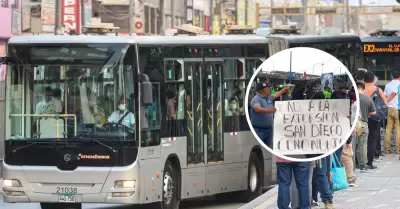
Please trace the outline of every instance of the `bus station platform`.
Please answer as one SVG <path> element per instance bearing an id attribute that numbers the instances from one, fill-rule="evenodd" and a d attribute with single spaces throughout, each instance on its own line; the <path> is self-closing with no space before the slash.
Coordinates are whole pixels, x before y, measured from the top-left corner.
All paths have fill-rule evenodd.
<path id="1" fill-rule="evenodd" d="M 400 164 L 399 155 L 393 154 L 383 156 L 381 161 L 375 161 L 374 164 L 379 168 L 375 170 L 361 173 L 356 169 L 356 174 L 357 178 L 356 182 L 356 186 L 347 188 L 347 189 L 340 191 L 334 193 L 333 201 L 337 209 L 341 208 L 352 209 L 389 209 L 400 208 Z M 258 198 L 240 208 L 241 209 L 248 209 L 252 208 L 257 209 L 273 209 L 277 208 L 278 186 L 276 186 L 272 189 L 271 189 Z M 321 201 L 319 207 L 312 207 L 317 209 L 324 208 L 324 204 Z"/>

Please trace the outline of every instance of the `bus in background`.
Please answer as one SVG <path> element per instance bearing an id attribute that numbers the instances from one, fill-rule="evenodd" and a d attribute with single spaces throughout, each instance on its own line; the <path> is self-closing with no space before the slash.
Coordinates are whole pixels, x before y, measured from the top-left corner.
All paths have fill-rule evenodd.
<path id="1" fill-rule="evenodd" d="M 212 195 L 237 197 L 249 201 L 262 194 L 262 187 L 272 184 L 273 156 L 262 148 L 251 132 L 245 117 L 244 104 L 246 86 L 254 72 L 263 61 L 269 57 L 268 41 L 265 37 L 232 35 L 216 36 L 194 36 L 188 28 L 181 28 L 187 36 L 66 36 L 26 36 L 14 37 L 9 40 L 5 61 L 8 65 L 6 96 L 6 138 L 3 181 L 3 202 L 40 202 L 42 209 L 67 208 L 81 208 L 83 203 L 116 203 L 137 204 L 161 202 L 163 208 L 178 209 L 180 200 Z M 55 88 L 61 92 L 60 97 L 54 97 Z"/>
<path id="2" fill-rule="evenodd" d="M 270 44 L 269 50 L 271 55 L 288 48 L 301 47 L 307 47 L 319 49 L 328 53 L 332 55 L 342 62 L 348 69 L 352 75 L 359 69 L 357 68 L 362 68 L 363 64 L 361 43 L 361 39 L 357 36 L 353 35 L 302 35 L 298 33 L 298 29 L 294 26 L 289 26 L 287 27 L 283 27 L 275 28 L 271 35 L 267 36 Z"/>
<path id="3" fill-rule="evenodd" d="M 368 35 L 370 36 L 361 37 L 363 48 L 364 67 L 369 70 L 373 71 L 378 80 L 375 84 L 383 89 L 384 87 L 392 78 L 392 71 L 399 71 L 400 61 L 400 38 L 398 35 L 398 30 L 379 30 Z"/>

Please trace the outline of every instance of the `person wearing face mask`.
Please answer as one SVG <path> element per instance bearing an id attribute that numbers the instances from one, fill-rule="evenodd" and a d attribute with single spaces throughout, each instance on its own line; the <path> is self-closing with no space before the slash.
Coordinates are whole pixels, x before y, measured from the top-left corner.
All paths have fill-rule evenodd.
<path id="1" fill-rule="evenodd" d="M 36 109 L 35 114 L 52 114 L 61 113 L 62 111 L 62 105 L 60 101 L 53 98 L 53 91 L 51 87 L 46 87 L 45 89 L 44 96 L 44 100 L 40 102 L 36 105 Z"/>
<path id="2" fill-rule="evenodd" d="M 239 107 L 238 104 L 238 100 L 235 96 L 235 98 L 232 98 L 230 101 L 229 105 L 229 109 L 232 115 L 240 115 L 240 111 L 241 112 Z"/>
<path id="3" fill-rule="evenodd" d="M 122 98 L 119 102 L 118 109 L 119 110 L 115 111 L 109 116 L 108 121 L 110 123 L 118 123 L 130 128 L 135 129 L 135 118 L 134 114 L 127 109 L 128 105 L 128 100 L 124 98 Z"/>
<path id="4" fill-rule="evenodd" d="M 273 114 L 277 111 L 274 107 L 274 101 L 279 98 L 284 93 L 288 92 L 288 88 L 287 86 L 273 95 L 271 95 L 271 90 L 269 84 L 265 82 L 257 83 L 255 88 L 256 94 L 253 98 L 250 103 L 250 117 L 252 125 L 255 131 L 262 141 L 268 146 L 272 148 L 273 132 Z"/>

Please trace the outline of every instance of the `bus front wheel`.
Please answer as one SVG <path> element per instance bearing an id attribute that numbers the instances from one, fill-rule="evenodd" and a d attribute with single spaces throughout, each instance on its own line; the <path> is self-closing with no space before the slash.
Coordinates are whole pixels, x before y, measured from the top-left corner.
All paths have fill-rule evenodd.
<path id="1" fill-rule="evenodd" d="M 41 209 L 82 209 L 82 204 L 80 203 L 40 203 L 41 207 Z"/>
<path id="2" fill-rule="evenodd" d="M 163 192 L 161 205 L 162 203 L 162 209 L 179 209 L 178 191 L 178 177 L 177 173 L 171 163 L 171 162 L 167 161 L 164 167 L 163 180 L 163 186 L 162 188 Z"/>

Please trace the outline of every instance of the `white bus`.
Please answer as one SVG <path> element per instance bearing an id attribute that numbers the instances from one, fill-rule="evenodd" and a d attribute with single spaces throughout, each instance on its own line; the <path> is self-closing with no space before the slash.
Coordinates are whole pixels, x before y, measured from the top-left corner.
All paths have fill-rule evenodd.
<path id="1" fill-rule="evenodd" d="M 6 84 L 6 127 L 5 156 L 3 164 L 3 198 L 5 202 L 39 202 L 43 209 L 71 207 L 80 208 L 82 203 L 115 203 L 138 204 L 161 202 L 162 208 L 177 209 L 181 200 L 212 195 L 238 194 L 247 201 L 254 199 L 262 193 L 262 187 L 272 184 L 273 162 L 271 154 L 261 147 L 253 136 L 246 121 L 244 107 L 246 85 L 257 68 L 268 56 L 268 41 L 265 37 L 226 35 L 222 36 L 66 36 L 26 36 L 14 37 L 9 40 L 5 62 L 8 66 Z M 129 111 L 118 110 L 121 98 Z"/>

